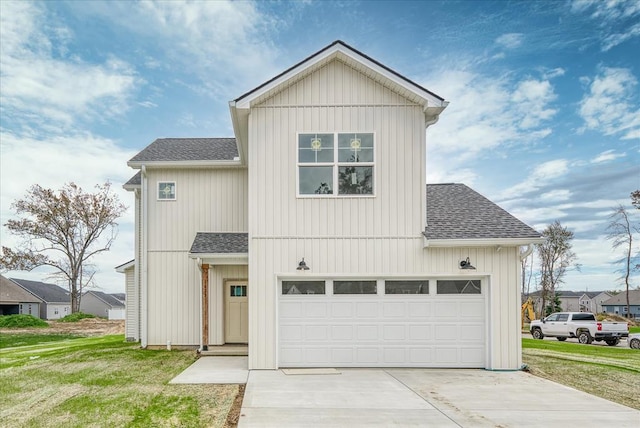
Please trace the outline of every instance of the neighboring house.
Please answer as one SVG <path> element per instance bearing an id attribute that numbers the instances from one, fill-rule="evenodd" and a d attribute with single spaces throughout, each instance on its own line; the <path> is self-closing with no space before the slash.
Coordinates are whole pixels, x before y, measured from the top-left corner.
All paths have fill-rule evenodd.
<path id="1" fill-rule="evenodd" d="M 66 290 L 54 284 L 40 282 L 21 279 L 11 278 L 10 280 L 22 288 L 41 300 L 40 309 L 40 318 L 49 320 L 52 319 L 58 319 L 71 314 L 71 304 L 70 293 Z"/>
<path id="2" fill-rule="evenodd" d="M 127 341 L 140 341 L 141 336 L 140 331 L 141 326 L 140 319 L 142 315 L 140 293 L 140 277 L 135 268 L 136 264 L 134 259 L 121 265 L 116 267 L 117 272 L 125 274 L 125 293 L 126 297 L 125 312 L 125 337 Z M 139 181 L 137 187 L 134 187 L 136 194 L 135 210 L 136 214 L 136 254 L 139 254 L 138 244 L 140 235 L 140 222 L 139 218 L 140 212 L 139 189 Z M 131 187 L 124 186 L 131 191 Z M 140 176 L 139 172 L 136 176 Z"/>
<path id="3" fill-rule="evenodd" d="M 601 303 L 605 313 L 627 316 L 627 292 L 622 292 Z M 629 298 L 629 313 L 631 318 L 640 318 L 640 290 L 629 290 L 628 294 Z"/>
<path id="4" fill-rule="evenodd" d="M 28 292 L 4 276 L 0 275 L 0 315 L 6 315 L 25 314 L 32 315 L 37 318 L 40 318 L 40 308 L 41 300 L 32 294 Z"/>
<path id="5" fill-rule="evenodd" d="M 83 294 L 80 305 L 80 311 L 88 314 L 92 314 L 100 317 L 104 317 L 110 319 L 125 319 L 125 307 L 124 303 L 112 295 L 99 291 L 91 290 Z"/>
<path id="6" fill-rule="evenodd" d="M 116 268 L 127 276 L 127 339 L 140 340 L 142 346 L 184 345 L 202 348 L 229 343 L 249 343 L 249 369 L 275 369 L 281 367 L 478 367 L 490 369 L 520 369 L 521 363 L 519 260 L 531 251 L 533 243 L 542 242 L 540 234 L 463 184 L 426 185 L 426 128 L 436 123 L 448 103 L 437 95 L 338 40 L 275 77 L 229 103 L 235 138 L 166 138 L 156 140 L 127 163 L 139 172 L 123 186 L 135 194 L 135 260 Z"/>
<path id="7" fill-rule="evenodd" d="M 589 292 L 587 291 L 579 291 L 557 290 L 556 293 L 559 298 L 561 310 L 568 312 L 585 312 L 598 313 L 602 312 L 602 302 L 610 297 L 609 293 L 602 291 Z M 538 291 L 528 294 L 533 300 L 537 312 L 539 312 L 542 305 L 541 291 Z M 550 302 L 547 298 L 547 306 Z"/>
<path id="8" fill-rule="evenodd" d="M 110 293 L 110 295 L 114 297 L 124 304 L 126 301 L 126 293 Z"/>

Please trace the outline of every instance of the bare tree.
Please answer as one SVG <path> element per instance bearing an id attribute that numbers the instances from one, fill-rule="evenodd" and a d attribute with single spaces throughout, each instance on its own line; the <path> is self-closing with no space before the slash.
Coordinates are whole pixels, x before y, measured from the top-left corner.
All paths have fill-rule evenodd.
<path id="1" fill-rule="evenodd" d="M 567 270 L 573 267 L 579 268 L 579 265 L 575 262 L 577 258 L 572 249 L 573 232 L 562 226 L 559 221 L 555 221 L 542 232 L 545 242 L 536 245 L 540 267 L 541 306 L 543 311 L 547 306 L 547 300 L 555 298 L 558 286 L 562 283 Z"/>
<path id="2" fill-rule="evenodd" d="M 533 252 L 530 255 L 522 259 L 521 260 L 521 273 L 522 295 L 524 300 L 529 297 L 530 291 L 531 282 L 533 275 L 534 256 Z"/>
<path id="3" fill-rule="evenodd" d="M 634 268 L 632 263 L 634 256 L 632 251 L 633 247 L 634 233 L 640 233 L 640 227 L 631 224 L 627 210 L 623 205 L 619 205 L 609 217 L 610 222 L 607 228 L 608 234 L 606 238 L 612 242 L 612 247 L 614 251 L 622 248 L 624 253 L 623 257 L 612 262 L 617 265 L 621 265 L 621 268 L 616 271 L 622 274 L 618 279 L 624 281 L 626 293 L 626 314 L 630 317 L 630 309 L 629 294 L 631 273 Z M 632 204 L 640 209 L 640 191 L 636 191 L 631 194 Z M 634 193 L 638 193 L 639 200 L 634 200 Z"/>
<path id="4" fill-rule="evenodd" d="M 117 234 L 117 226 L 116 219 L 122 215 L 126 208 L 110 190 L 110 183 L 96 186 L 96 193 L 86 193 L 74 183 L 65 184 L 57 193 L 50 189 L 45 189 L 38 185 L 32 186 L 23 199 L 16 200 L 11 206 L 19 219 L 9 219 L 5 225 L 11 233 L 24 239 L 16 249 L 3 247 L 0 256 L 0 270 L 31 270 L 40 266 L 51 266 L 57 270 L 57 275 L 64 277 L 68 284 L 71 297 L 72 314 L 78 311 L 83 288 L 92 282 L 95 270 L 88 262 L 96 254 L 109 250 Z"/>

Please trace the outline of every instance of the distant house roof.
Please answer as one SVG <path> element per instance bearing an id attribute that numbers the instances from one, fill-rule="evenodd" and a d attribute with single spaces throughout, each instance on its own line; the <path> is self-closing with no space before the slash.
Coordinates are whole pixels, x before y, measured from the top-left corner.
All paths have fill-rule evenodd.
<path id="1" fill-rule="evenodd" d="M 626 292 L 622 292 L 618 294 L 603 302 L 602 303 L 603 306 L 618 305 L 627 305 L 626 298 Z M 629 305 L 640 305 L 640 290 L 629 290 Z"/>
<path id="2" fill-rule="evenodd" d="M 112 295 L 99 291 L 91 290 L 84 294 L 91 294 L 97 298 L 113 308 L 117 307 L 118 308 L 123 308 L 124 306 L 123 302 Z"/>
<path id="3" fill-rule="evenodd" d="M 0 275 L 0 303 L 5 304 L 32 303 L 40 303 L 41 301 L 39 298 L 28 292 L 19 286 L 14 282 Z"/>
<path id="4" fill-rule="evenodd" d="M 428 240 L 447 240 L 528 239 L 534 240 L 541 238 L 541 234 L 529 226 L 522 222 L 494 203 L 465 185 L 457 183 L 453 184 L 427 184 L 427 226 L 424 234 Z"/>
<path id="5" fill-rule="evenodd" d="M 125 302 L 126 300 L 126 293 L 111 293 L 109 294 L 122 302 Z"/>
<path id="6" fill-rule="evenodd" d="M 239 254 L 248 253 L 248 233 L 208 233 L 201 232 L 197 233 L 190 250 L 190 253 L 195 254 L 208 254 L 231 253 Z"/>
<path id="7" fill-rule="evenodd" d="M 54 284 L 45 283 L 37 281 L 33 281 L 21 279 L 11 278 L 11 280 L 42 300 L 46 303 L 63 303 L 70 304 L 70 295 L 68 291 Z"/>
<path id="8" fill-rule="evenodd" d="M 560 290 L 556 290 L 556 294 L 561 297 L 568 298 L 579 298 L 586 294 L 591 299 L 602 293 L 607 293 L 603 291 L 580 291 Z M 539 290 L 528 294 L 532 296 L 536 297 L 541 295 L 541 291 Z"/>
<path id="9" fill-rule="evenodd" d="M 130 167 L 151 162 L 174 162 L 197 161 L 232 161 L 238 156 L 238 152 L 235 138 L 164 138 L 156 140 L 132 158 L 129 162 Z M 136 181 L 135 175 L 130 181 Z"/>

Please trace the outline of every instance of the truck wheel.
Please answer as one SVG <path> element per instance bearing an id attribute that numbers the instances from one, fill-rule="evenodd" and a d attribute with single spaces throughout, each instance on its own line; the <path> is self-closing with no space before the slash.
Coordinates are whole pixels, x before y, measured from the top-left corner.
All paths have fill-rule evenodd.
<path id="1" fill-rule="evenodd" d="M 563 342 L 564 340 L 565 342 L 567 338 L 565 337 L 557 337 L 557 340 Z"/>
<path id="2" fill-rule="evenodd" d="M 578 335 L 578 339 L 579 343 L 584 344 L 591 344 L 593 340 L 593 339 L 589 332 L 587 331 L 581 331 Z"/>
<path id="3" fill-rule="evenodd" d="M 540 328 L 536 328 L 532 329 L 531 333 L 534 339 L 538 339 L 542 340 L 544 338 L 544 334 L 542 332 Z"/>
<path id="4" fill-rule="evenodd" d="M 631 339 L 630 344 L 630 348 L 635 349 L 640 349 L 640 339 L 634 338 L 635 339 Z"/>
<path id="5" fill-rule="evenodd" d="M 607 339 L 606 342 L 608 346 L 615 346 L 619 344 L 620 340 L 617 338 L 615 339 Z"/>

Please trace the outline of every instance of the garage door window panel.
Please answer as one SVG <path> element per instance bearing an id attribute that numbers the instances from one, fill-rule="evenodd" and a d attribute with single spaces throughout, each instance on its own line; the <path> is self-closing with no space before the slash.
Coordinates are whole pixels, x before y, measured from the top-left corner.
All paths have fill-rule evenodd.
<path id="1" fill-rule="evenodd" d="M 405 281 L 385 281 L 385 294 L 389 295 L 398 294 L 429 294 L 429 280 L 407 280 Z"/>
<path id="2" fill-rule="evenodd" d="M 481 284 L 480 280 L 437 280 L 437 294 L 441 295 L 446 294 L 481 294 Z"/>
<path id="3" fill-rule="evenodd" d="M 333 295 L 371 294 L 373 295 L 377 294 L 377 285 L 376 281 L 333 281 Z"/>
<path id="4" fill-rule="evenodd" d="M 325 295 L 325 281 L 282 281 L 282 295 Z"/>

